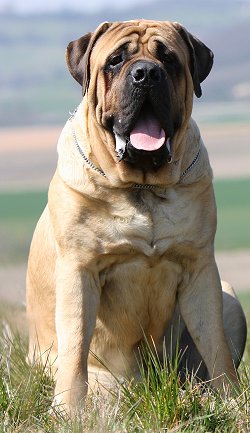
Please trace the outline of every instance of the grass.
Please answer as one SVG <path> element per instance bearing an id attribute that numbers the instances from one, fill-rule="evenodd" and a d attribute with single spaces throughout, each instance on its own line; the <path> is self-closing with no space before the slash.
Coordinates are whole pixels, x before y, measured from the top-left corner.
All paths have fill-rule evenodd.
<path id="1" fill-rule="evenodd" d="M 242 248 L 250 248 L 250 232 L 249 228 L 250 214 L 250 201 L 246 198 L 250 196 L 250 179 L 239 179 L 237 180 L 219 180 L 215 182 L 215 190 L 218 212 L 218 224 L 215 248 L 223 250 L 230 249 L 232 250 Z"/>
<path id="2" fill-rule="evenodd" d="M 1 351 L 0 366 L 0 433 L 38 432 L 43 433 L 79 433 L 92 432 L 137 433 L 141 432 L 156 433 L 170 432 L 181 433 L 206 433 L 210 432 L 237 433 L 250 431 L 249 407 L 250 395 L 250 372 L 246 362 L 241 366 L 241 383 L 243 392 L 234 399 L 224 399 L 212 390 L 204 392 L 204 385 L 197 383 L 191 376 L 181 388 L 177 371 L 178 359 L 176 359 L 168 372 L 166 356 L 162 365 L 156 353 L 148 344 L 141 352 L 139 363 L 142 378 L 141 382 L 126 381 L 107 396 L 100 395 L 88 395 L 83 413 L 73 419 L 67 419 L 59 408 L 51 409 L 54 384 L 49 365 L 41 366 L 38 360 L 31 367 L 26 363 L 27 343 L 26 338 L 11 330 L 5 322 L 0 337 L 0 347 Z"/>
<path id="3" fill-rule="evenodd" d="M 0 235 L 1 239 L 0 252 L 0 263 L 5 265 L 10 263 L 21 262 L 27 259 L 31 238 L 37 221 L 47 201 L 47 192 L 43 191 L 38 191 L 34 192 L 13 192 L 9 193 L 1 192 L 0 197 L 1 206 L 0 213 Z"/>

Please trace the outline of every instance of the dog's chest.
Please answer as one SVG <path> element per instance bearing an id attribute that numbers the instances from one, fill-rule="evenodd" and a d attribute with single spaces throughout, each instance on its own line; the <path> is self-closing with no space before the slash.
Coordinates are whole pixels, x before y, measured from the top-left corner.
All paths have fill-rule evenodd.
<path id="1" fill-rule="evenodd" d="M 182 265 L 173 260 L 169 251 L 176 239 L 176 217 L 174 217 L 175 209 L 171 208 L 172 202 L 145 193 L 140 199 L 124 208 L 119 216 L 119 208 L 117 208 L 110 223 L 109 237 L 111 241 L 107 247 L 108 253 L 103 259 L 101 266 L 100 279 L 102 290 L 101 315 L 104 321 L 109 321 L 110 313 L 113 320 L 119 328 L 119 323 L 123 323 L 123 328 L 127 329 L 131 324 L 140 323 L 144 328 L 149 329 L 151 333 L 161 334 L 163 325 L 174 306 L 177 287 L 182 274 Z"/>
<path id="2" fill-rule="evenodd" d="M 141 194 L 137 199 L 125 202 L 120 201 L 118 205 L 113 207 L 112 216 L 109 221 L 109 229 L 105 231 L 104 252 L 98 262 L 101 288 L 101 300 L 99 312 L 99 332 L 104 333 L 102 339 L 109 339 L 111 335 L 116 335 L 120 344 L 132 347 L 143 338 L 143 332 L 148 336 L 153 336 L 155 341 L 159 341 L 167 324 L 171 317 L 175 306 L 177 290 L 183 276 L 183 268 L 181 260 L 176 260 L 173 254 L 174 246 L 185 238 L 189 222 L 183 209 L 179 205 L 175 194 L 164 197 L 157 197 L 152 194 Z"/>
<path id="3" fill-rule="evenodd" d="M 109 237 L 111 241 L 110 246 L 116 245 L 116 248 L 121 248 L 121 252 L 136 252 L 141 253 L 148 257 L 157 256 L 161 256 L 166 253 L 173 244 L 185 242 L 187 235 L 190 231 L 190 226 L 194 223 L 193 219 L 195 214 L 194 207 L 190 210 L 190 204 L 180 199 L 174 191 L 169 191 L 167 196 L 159 197 L 149 191 L 145 191 L 129 202 L 118 205 L 114 208 L 110 221 L 109 228 Z"/>

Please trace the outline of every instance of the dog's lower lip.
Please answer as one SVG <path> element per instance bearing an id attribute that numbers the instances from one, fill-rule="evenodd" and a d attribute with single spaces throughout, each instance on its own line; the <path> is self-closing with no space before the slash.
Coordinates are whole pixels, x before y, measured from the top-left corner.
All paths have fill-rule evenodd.
<path id="1" fill-rule="evenodd" d="M 141 164 L 148 169 L 152 169 L 156 170 L 162 166 L 166 162 L 171 162 L 171 155 L 169 146 L 167 141 L 159 148 L 155 150 L 148 151 L 143 149 L 139 149 L 135 148 L 129 139 L 126 143 L 126 145 L 124 141 L 124 148 L 118 153 L 119 159 L 124 161 L 133 165 Z"/>
<path id="2" fill-rule="evenodd" d="M 143 161 L 144 159 L 144 163 L 148 164 L 151 159 L 152 168 L 157 169 L 160 167 L 166 162 L 170 163 L 172 161 L 170 140 L 169 138 L 165 141 L 161 147 L 155 150 L 151 150 L 139 149 L 133 146 L 130 140 L 129 136 L 123 137 L 115 134 L 116 144 L 116 151 L 119 161 L 124 161 L 133 165 Z"/>

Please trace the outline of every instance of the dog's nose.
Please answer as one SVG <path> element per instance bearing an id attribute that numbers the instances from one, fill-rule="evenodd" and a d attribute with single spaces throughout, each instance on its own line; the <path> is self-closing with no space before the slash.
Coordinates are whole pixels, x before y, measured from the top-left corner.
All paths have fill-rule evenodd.
<path id="1" fill-rule="evenodd" d="M 131 73 L 133 80 L 134 84 L 140 86 L 147 86 L 147 85 L 151 86 L 155 85 L 159 83 L 161 79 L 161 71 L 159 66 L 151 62 L 145 61 L 140 61 L 138 62 L 137 62 L 132 66 Z"/>

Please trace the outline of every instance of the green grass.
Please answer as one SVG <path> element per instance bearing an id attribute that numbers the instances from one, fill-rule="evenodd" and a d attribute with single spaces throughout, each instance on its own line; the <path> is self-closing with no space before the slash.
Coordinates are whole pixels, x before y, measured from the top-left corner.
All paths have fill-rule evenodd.
<path id="1" fill-rule="evenodd" d="M 35 220 L 39 216 L 41 211 L 44 207 L 47 200 L 47 192 L 43 191 L 34 192 L 20 192 L 2 193 L 0 194 L 1 206 L 0 217 L 0 221 L 5 222 L 16 224 L 19 219 L 23 223 L 26 221 L 30 222 Z"/>
<path id="2" fill-rule="evenodd" d="M 42 191 L 40 192 L 22 192 L 0 193 L 0 201 L 1 205 L 0 210 L 0 236 L 1 240 L 0 247 L 0 263 L 6 264 L 25 261 L 27 258 L 32 235 L 37 221 L 47 201 L 47 192 Z"/>
<path id="3" fill-rule="evenodd" d="M 0 236 L 1 240 L 0 249 L 0 262 L 6 264 L 13 262 L 21 262 L 26 260 L 33 231 L 36 223 L 47 201 L 47 192 L 43 191 L 31 192 L 0 192 Z M 216 249 L 219 250 L 227 249 L 231 250 L 245 248 L 250 248 L 250 232 L 249 228 L 250 214 L 250 179 L 242 179 L 240 180 L 219 180 L 215 182 L 215 188 L 218 210 L 218 228 L 216 238 Z"/>
<path id="4" fill-rule="evenodd" d="M 248 432 L 250 427 L 249 409 L 250 395 L 249 383 L 250 379 L 250 372 L 246 359 L 241 368 L 241 379 L 242 393 L 233 399 L 224 399 L 217 393 L 207 390 L 204 394 L 204 385 L 196 383 L 192 377 L 181 387 L 177 370 L 178 358 L 168 370 L 166 357 L 162 365 L 155 351 L 147 346 L 142 350 L 139 362 L 142 378 L 140 382 L 126 381 L 119 385 L 107 396 L 90 394 L 87 399 L 82 413 L 73 419 L 67 419 L 59 407 L 52 409 L 51 405 L 53 397 L 54 383 L 49 365 L 42 366 L 38 361 L 31 366 L 26 363 L 27 345 L 27 340 L 17 333 L 13 333 L 6 323 L 0 334 L 0 433 L 34 433 L 83 433 L 87 432 L 122 433 L 162 433 L 166 432 L 179 433 L 207 433 L 211 432 L 224 433 L 233 433 Z"/>
<path id="5" fill-rule="evenodd" d="M 231 249 L 231 250 L 243 248 L 250 248 L 250 231 L 249 227 L 250 215 L 250 179 L 239 179 L 237 180 L 217 180 L 215 183 L 215 191 L 217 203 L 218 221 L 218 225 L 216 239 L 216 249 Z"/>

